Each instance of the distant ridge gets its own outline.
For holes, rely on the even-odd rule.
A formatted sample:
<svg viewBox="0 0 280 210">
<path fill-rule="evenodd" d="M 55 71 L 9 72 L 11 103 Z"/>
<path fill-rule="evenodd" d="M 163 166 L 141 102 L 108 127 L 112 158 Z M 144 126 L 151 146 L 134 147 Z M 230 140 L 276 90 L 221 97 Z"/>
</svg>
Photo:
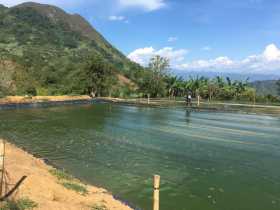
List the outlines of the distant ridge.
<svg viewBox="0 0 280 210">
<path fill-rule="evenodd" d="M 263 96 L 267 95 L 280 96 L 277 89 L 278 88 L 276 84 L 277 80 L 269 80 L 265 81 L 256 81 L 252 83 L 251 84 L 252 87 L 256 88 L 257 94 L 259 95 L 263 95 Z"/>
<path fill-rule="evenodd" d="M 234 80 L 243 80 L 243 81 L 249 78 L 249 81 L 253 82 L 255 81 L 274 80 L 280 79 L 280 76 L 275 75 L 271 74 L 263 74 L 243 73 L 245 74 L 237 73 L 232 73 L 220 72 L 194 71 L 182 71 L 176 70 L 178 71 L 173 71 L 173 73 L 183 77 L 184 78 L 194 77 L 198 76 L 202 76 L 212 78 L 219 76 L 224 78 L 229 77 Z"/>
</svg>

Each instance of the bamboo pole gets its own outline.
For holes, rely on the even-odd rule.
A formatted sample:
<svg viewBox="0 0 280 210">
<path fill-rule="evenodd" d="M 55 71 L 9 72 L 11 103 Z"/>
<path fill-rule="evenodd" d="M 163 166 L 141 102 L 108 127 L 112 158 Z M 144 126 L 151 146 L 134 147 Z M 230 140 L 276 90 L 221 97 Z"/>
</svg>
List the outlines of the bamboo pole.
<svg viewBox="0 0 280 210">
<path fill-rule="evenodd" d="M 153 210 L 159 210 L 159 194 L 160 180 L 160 176 L 158 175 L 154 175 L 154 186 L 153 201 Z"/>
</svg>

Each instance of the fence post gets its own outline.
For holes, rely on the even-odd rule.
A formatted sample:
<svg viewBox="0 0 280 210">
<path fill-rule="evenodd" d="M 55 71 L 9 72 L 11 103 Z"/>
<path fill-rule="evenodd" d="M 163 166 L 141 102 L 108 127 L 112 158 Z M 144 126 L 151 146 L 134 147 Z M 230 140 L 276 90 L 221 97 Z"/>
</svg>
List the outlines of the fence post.
<svg viewBox="0 0 280 210">
<path fill-rule="evenodd" d="M 160 180 L 160 176 L 158 175 L 154 175 L 154 186 L 153 201 L 153 210 L 159 210 L 159 196 Z"/>
</svg>

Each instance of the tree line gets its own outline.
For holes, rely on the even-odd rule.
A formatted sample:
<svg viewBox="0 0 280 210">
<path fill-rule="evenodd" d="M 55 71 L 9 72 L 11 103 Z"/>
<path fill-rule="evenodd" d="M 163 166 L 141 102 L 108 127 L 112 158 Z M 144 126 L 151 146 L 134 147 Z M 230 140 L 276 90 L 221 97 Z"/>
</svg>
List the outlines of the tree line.
<svg viewBox="0 0 280 210">
<path fill-rule="evenodd" d="M 168 97 L 170 98 L 183 97 L 190 93 L 194 97 L 199 96 L 210 101 L 213 100 L 233 100 L 240 101 L 263 102 L 278 102 L 280 98 L 270 95 L 264 96 L 260 96 L 256 93 L 256 89 L 250 86 L 249 82 L 249 78 L 243 81 L 232 80 L 228 77 L 225 78 L 218 76 L 212 79 L 204 77 L 191 77 L 187 79 L 169 74 L 169 61 L 167 58 L 163 58 L 159 56 L 155 56 L 155 57 L 151 59 L 148 68 L 148 72 L 145 77 L 140 86 L 139 90 L 142 95 L 153 97 Z M 280 80 L 277 82 L 279 95 L 280 95 Z"/>
<path fill-rule="evenodd" d="M 126 85 L 121 85 L 117 75 L 123 73 L 106 61 L 99 55 L 93 55 L 84 59 L 83 63 L 76 66 L 70 65 L 57 71 L 53 68 L 42 71 L 39 78 L 35 81 L 30 80 L 30 75 L 26 74 L 31 71 L 26 64 L 21 66 L 24 70 L 19 71 L 14 70 L 15 74 L 9 76 L 16 82 L 4 83 L 13 85 L 16 84 L 18 91 L 8 92 L 16 87 L 4 87 L 2 81 L 2 88 L 0 83 L 0 96 L 5 94 L 35 95 L 89 94 L 93 97 L 98 96 L 127 97 L 151 97 L 155 98 L 164 97 L 172 98 L 181 97 L 185 97 L 188 93 L 195 97 L 199 96 L 206 100 L 229 100 L 259 102 L 278 102 L 279 98 L 270 95 L 266 96 L 258 96 L 255 89 L 250 86 L 248 78 L 243 81 L 231 80 L 229 77 L 225 78 L 218 76 L 214 78 L 198 77 L 191 77 L 187 79 L 170 74 L 169 59 L 159 56 L 152 57 L 147 68 L 140 68 L 136 64 L 130 72 L 126 72 L 131 80 L 131 82 L 135 84 L 136 88 L 132 88 Z M 277 83 L 279 95 L 280 95 L 280 79 Z"/>
</svg>

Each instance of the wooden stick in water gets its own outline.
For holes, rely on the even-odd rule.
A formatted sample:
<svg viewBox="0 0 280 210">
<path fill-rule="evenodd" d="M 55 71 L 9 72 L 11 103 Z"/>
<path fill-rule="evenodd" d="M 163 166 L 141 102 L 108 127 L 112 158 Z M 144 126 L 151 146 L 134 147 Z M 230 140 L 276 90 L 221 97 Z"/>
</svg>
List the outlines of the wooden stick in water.
<svg viewBox="0 0 280 210">
<path fill-rule="evenodd" d="M 153 210 L 159 210 L 159 196 L 160 180 L 160 176 L 158 175 L 154 175 L 154 187 L 153 202 Z"/>
</svg>

